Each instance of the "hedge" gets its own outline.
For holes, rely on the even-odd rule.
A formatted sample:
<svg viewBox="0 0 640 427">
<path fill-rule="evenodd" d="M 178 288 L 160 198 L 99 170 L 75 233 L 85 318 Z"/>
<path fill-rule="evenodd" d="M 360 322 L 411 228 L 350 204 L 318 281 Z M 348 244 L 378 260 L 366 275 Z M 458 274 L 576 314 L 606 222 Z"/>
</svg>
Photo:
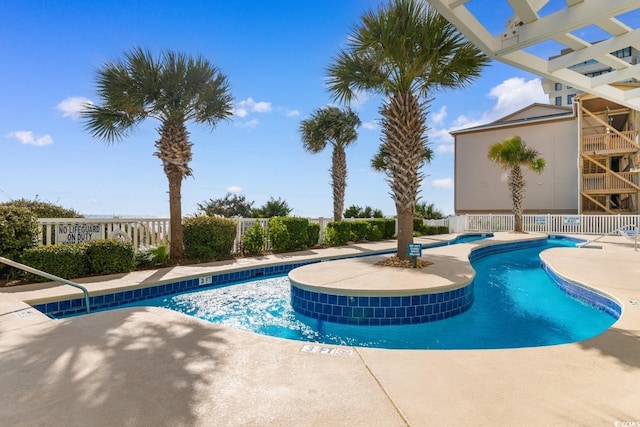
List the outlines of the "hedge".
<svg viewBox="0 0 640 427">
<path fill-rule="evenodd" d="M 183 232 L 184 254 L 187 259 L 192 261 L 201 262 L 211 261 L 229 258 L 230 257 L 236 235 L 236 226 L 235 222 L 229 219 L 201 215 L 186 218 L 183 222 Z"/>
</svg>

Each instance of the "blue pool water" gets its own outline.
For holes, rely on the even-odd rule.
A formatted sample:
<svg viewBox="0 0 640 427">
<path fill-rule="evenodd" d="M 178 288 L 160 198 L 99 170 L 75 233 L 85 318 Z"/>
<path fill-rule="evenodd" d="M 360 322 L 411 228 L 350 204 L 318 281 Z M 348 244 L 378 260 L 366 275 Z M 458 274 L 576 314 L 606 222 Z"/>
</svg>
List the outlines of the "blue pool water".
<svg viewBox="0 0 640 427">
<path fill-rule="evenodd" d="M 540 267 L 539 253 L 544 249 L 561 246 L 576 246 L 572 241 L 549 239 L 544 246 L 510 251 L 487 256 L 473 261 L 472 265 L 476 272 L 474 305 L 463 314 L 445 320 L 414 325 L 392 326 L 365 326 L 336 324 L 309 318 L 295 313 L 290 305 L 290 283 L 286 276 L 266 278 L 217 288 L 141 301 L 132 305 L 151 305 L 165 307 L 215 323 L 261 334 L 290 339 L 330 344 L 399 349 L 469 349 L 510 348 L 551 345 L 579 341 L 598 335 L 612 325 L 616 318 L 570 297 L 555 285 L 547 274 Z"/>
</svg>

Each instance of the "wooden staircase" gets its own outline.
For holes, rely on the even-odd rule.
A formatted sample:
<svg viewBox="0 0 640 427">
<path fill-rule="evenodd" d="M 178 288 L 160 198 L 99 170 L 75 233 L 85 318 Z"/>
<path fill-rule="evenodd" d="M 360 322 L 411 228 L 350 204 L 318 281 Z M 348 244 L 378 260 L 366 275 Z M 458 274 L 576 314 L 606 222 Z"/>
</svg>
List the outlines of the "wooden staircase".
<svg viewBox="0 0 640 427">
<path fill-rule="evenodd" d="M 614 128 L 586 109 L 581 106 L 583 114 L 593 124 L 589 129 L 590 133 L 585 135 L 584 127 L 581 139 L 581 176 L 580 191 L 582 199 L 581 208 L 583 214 L 609 214 L 638 213 L 638 196 L 640 192 L 640 169 L 634 160 L 640 152 L 640 145 L 636 142 L 638 137 L 638 131 L 619 131 Z"/>
</svg>

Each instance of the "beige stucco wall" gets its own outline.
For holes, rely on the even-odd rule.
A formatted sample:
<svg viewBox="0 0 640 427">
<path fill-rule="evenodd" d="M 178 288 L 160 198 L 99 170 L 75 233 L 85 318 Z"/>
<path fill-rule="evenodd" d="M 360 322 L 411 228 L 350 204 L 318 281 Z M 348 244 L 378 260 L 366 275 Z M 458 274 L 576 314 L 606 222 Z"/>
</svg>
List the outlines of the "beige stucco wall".
<svg viewBox="0 0 640 427">
<path fill-rule="evenodd" d="M 454 133 L 455 143 L 455 208 L 456 214 L 479 212 L 511 212 L 512 205 L 505 171 L 496 163 L 489 160 L 487 156 L 490 145 L 518 134 L 527 144 L 537 150 L 546 161 L 546 168 L 540 176 L 526 169 L 525 175 L 527 183 L 524 203 L 525 213 L 578 213 L 578 171 L 577 167 L 578 151 L 578 121 L 574 118 L 560 120 L 552 120 L 538 123 L 518 125 Z"/>
</svg>

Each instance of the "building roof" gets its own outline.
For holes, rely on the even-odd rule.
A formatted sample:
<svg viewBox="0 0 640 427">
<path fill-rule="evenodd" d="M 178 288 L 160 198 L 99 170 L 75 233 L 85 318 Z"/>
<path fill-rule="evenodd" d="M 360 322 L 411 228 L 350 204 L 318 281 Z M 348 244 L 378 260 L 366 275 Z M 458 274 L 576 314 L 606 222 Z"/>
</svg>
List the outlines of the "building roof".
<svg viewBox="0 0 640 427">
<path fill-rule="evenodd" d="M 549 104 L 534 103 L 517 111 L 490 123 L 469 128 L 456 130 L 449 133 L 455 135 L 465 133 L 511 126 L 540 122 L 571 118 L 575 116 L 573 108 L 564 106 L 557 106 Z"/>
</svg>

